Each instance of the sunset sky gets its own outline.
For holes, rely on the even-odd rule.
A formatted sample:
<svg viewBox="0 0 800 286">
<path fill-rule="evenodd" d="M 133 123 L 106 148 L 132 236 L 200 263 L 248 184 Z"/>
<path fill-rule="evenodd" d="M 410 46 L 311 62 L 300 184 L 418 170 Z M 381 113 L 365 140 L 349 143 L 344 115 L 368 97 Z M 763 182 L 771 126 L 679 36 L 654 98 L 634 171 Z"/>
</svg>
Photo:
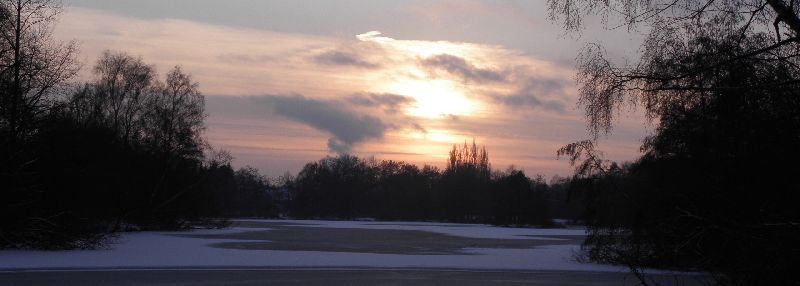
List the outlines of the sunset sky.
<svg viewBox="0 0 800 286">
<path fill-rule="evenodd" d="M 531 175 L 570 175 L 571 168 L 566 160 L 556 160 L 556 150 L 567 143 L 589 138 L 582 108 L 576 105 L 575 58 L 583 45 L 594 42 L 605 45 L 610 56 L 620 62 L 636 58 L 641 35 L 624 29 L 609 31 L 598 21 L 590 19 L 581 35 L 566 34 L 557 23 L 549 22 L 546 1 L 208 1 L 204 0 L 154 1 L 65 0 L 65 9 L 54 33 L 61 40 L 79 40 L 84 65 L 78 80 L 92 79 L 91 66 L 104 49 L 125 51 L 155 65 L 161 73 L 178 64 L 192 74 L 206 98 L 207 126 L 206 135 L 213 147 L 231 151 L 235 167 L 250 165 L 271 176 L 298 171 L 306 162 L 345 152 L 361 156 L 443 166 L 450 146 L 473 140 L 487 147 L 493 167 L 501 169 L 513 164 Z M 637 157 L 641 139 L 652 127 L 634 110 L 620 118 L 613 133 L 599 142 L 608 159 L 622 161 Z"/>
</svg>

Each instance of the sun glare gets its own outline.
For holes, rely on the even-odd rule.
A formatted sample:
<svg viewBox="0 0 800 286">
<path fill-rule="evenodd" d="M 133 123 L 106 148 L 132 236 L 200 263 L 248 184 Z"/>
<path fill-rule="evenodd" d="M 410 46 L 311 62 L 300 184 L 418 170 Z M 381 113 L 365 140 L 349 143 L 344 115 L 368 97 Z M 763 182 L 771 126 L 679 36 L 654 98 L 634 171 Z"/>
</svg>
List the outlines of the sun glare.
<svg viewBox="0 0 800 286">
<path fill-rule="evenodd" d="M 414 99 L 415 103 L 410 106 L 406 109 L 406 113 L 412 116 L 428 118 L 437 118 L 450 115 L 466 115 L 470 114 L 473 108 L 473 104 L 466 98 L 462 92 L 455 87 L 451 81 L 445 80 L 411 80 L 392 83 L 386 87 L 386 92 L 408 96 Z"/>
<path fill-rule="evenodd" d="M 447 143 L 451 143 L 458 142 L 458 141 L 457 137 L 450 133 L 451 132 L 440 130 L 436 130 L 434 131 L 429 131 L 425 136 L 428 140 L 436 142 Z"/>
<path fill-rule="evenodd" d="M 394 74 L 386 80 L 386 84 L 382 84 L 379 91 L 407 96 L 412 98 L 416 101 L 405 109 L 405 113 L 412 116 L 433 119 L 451 115 L 461 116 L 473 113 L 474 103 L 465 97 L 463 89 L 459 85 L 448 79 L 432 77 L 429 72 L 421 69 L 412 62 L 401 66 L 395 66 L 389 69 Z M 437 55 L 445 54 L 460 57 L 464 57 L 470 54 L 470 46 L 466 44 L 443 41 L 426 41 L 398 40 L 384 36 L 377 30 L 355 36 L 359 41 L 375 43 L 385 48 L 393 54 L 410 59 L 422 59 Z M 398 72 L 407 74 L 397 77 Z"/>
</svg>

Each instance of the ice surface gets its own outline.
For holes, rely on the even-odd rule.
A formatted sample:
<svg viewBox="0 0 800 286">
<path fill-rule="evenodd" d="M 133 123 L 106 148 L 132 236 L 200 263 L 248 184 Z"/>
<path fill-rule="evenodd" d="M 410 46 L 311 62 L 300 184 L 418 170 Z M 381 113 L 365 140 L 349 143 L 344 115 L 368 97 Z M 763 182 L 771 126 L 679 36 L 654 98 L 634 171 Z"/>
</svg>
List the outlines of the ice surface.
<svg viewBox="0 0 800 286">
<path fill-rule="evenodd" d="M 381 229 L 419 230 L 458 236 L 476 238 L 515 239 L 555 239 L 540 236 L 583 236 L 587 234 L 584 228 L 527 228 L 497 227 L 488 225 L 476 224 L 458 224 L 426 222 L 374 222 L 352 221 L 333 221 L 311 220 L 293 220 L 292 223 L 308 227 L 348 228 Z M 265 222 L 286 222 L 286 220 L 252 220 L 242 219 L 236 221 Z"/>
<path fill-rule="evenodd" d="M 186 237 L 179 234 L 208 234 L 252 231 L 254 228 L 230 228 L 219 230 L 196 230 L 189 232 L 147 232 L 123 233 L 108 249 L 92 250 L 44 251 L 10 250 L 0 251 L 0 269 L 61 268 L 122 268 L 145 267 L 353 267 L 426 268 L 493 269 L 548 270 L 579 271 L 624 272 L 624 267 L 574 262 L 573 255 L 579 245 L 553 245 L 529 249 L 466 249 L 472 255 L 417 255 L 300 251 L 252 250 L 228 249 L 209 247 L 209 244 L 235 240 L 209 239 Z M 414 229 L 462 236 L 484 238 L 527 238 L 522 235 L 583 235 L 583 230 L 569 229 L 528 229 L 504 228 L 481 225 L 459 225 L 428 223 L 416 223 L 327 221 L 281 221 L 316 227 L 364 228 L 377 229 Z"/>
</svg>

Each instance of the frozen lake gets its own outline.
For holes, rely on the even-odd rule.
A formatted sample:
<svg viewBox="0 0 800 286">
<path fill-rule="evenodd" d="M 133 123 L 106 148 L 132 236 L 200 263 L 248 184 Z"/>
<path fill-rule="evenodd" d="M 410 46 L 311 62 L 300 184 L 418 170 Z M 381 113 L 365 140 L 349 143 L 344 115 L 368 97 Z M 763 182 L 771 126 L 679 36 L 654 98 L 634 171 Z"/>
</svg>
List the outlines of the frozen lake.
<svg viewBox="0 0 800 286">
<path fill-rule="evenodd" d="M 186 232 L 143 232 L 123 234 L 104 249 L 63 251 L 0 251 L 0 284 L 12 281 L 35 285 L 58 285 L 70 277 L 77 279 L 75 285 L 94 282 L 80 279 L 102 278 L 109 275 L 120 278 L 114 282 L 128 281 L 134 277 L 144 279 L 143 286 L 162 279 L 181 277 L 188 272 L 196 272 L 194 277 L 207 276 L 207 281 L 231 281 L 224 277 L 238 273 L 255 281 L 277 281 L 293 277 L 306 279 L 304 284 L 371 276 L 370 284 L 379 283 L 383 273 L 405 285 L 413 277 L 427 277 L 434 280 L 455 281 L 467 277 L 490 284 L 503 277 L 515 277 L 512 281 L 557 281 L 562 276 L 562 282 L 607 282 L 611 285 L 636 281 L 623 267 L 577 262 L 574 257 L 585 234 L 583 229 L 554 229 L 506 228 L 483 225 L 407 222 L 304 221 L 288 220 L 235 220 L 230 228 L 215 230 L 198 230 Z"/>
</svg>

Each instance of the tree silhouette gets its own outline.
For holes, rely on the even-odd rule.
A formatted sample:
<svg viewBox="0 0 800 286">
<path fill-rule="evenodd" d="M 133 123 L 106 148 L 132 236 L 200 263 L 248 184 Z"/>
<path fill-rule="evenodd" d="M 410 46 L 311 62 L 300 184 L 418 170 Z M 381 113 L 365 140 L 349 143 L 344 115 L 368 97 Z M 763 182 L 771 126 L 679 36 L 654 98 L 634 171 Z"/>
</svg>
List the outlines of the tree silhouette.
<svg viewBox="0 0 800 286">
<path fill-rule="evenodd" d="M 41 118 L 46 109 L 46 102 L 63 83 L 74 76 L 77 71 L 77 46 L 75 42 L 61 43 L 53 40 L 51 34 L 51 25 L 62 10 L 59 1 L 41 0 L 33 1 L 5 0 L 0 3 L 0 85 L 2 92 L 0 99 L 0 125 L 4 129 L 9 140 L 23 139 L 35 126 L 35 122 Z"/>
<path fill-rule="evenodd" d="M 549 0 L 550 17 L 554 21 L 562 23 L 567 31 L 579 31 L 583 26 L 583 18 L 588 15 L 601 15 L 607 23 L 613 19 L 622 19 L 621 25 L 633 30 L 643 26 L 649 31 L 642 46 L 642 54 L 637 64 L 619 67 L 606 58 L 604 47 L 596 44 L 589 44 L 578 57 L 580 92 L 580 103 L 585 107 L 590 129 L 595 137 L 611 130 L 614 113 L 628 103 L 642 106 L 651 118 L 657 118 L 665 108 L 674 103 L 690 104 L 697 100 L 695 95 L 730 89 L 747 89 L 756 90 L 775 87 L 790 88 L 798 84 L 798 77 L 785 78 L 780 81 L 769 81 L 766 77 L 759 82 L 732 82 L 725 85 L 709 86 L 709 75 L 723 71 L 742 62 L 773 62 L 791 67 L 790 73 L 797 75 L 797 58 L 800 41 L 800 19 L 797 14 L 800 4 L 781 0 L 694 1 L 689 0 L 647 1 L 615 1 Z M 679 58 L 684 62 L 674 62 Z"/>
<path fill-rule="evenodd" d="M 174 152 L 181 156 L 196 157 L 201 156 L 204 142 L 201 136 L 204 129 L 204 120 L 206 116 L 204 112 L 204 99 L 198 88 L 198 83 L 194 82 L 189 74 L 184 73 L 177 65 L 167 74 L 164 84 L 156 87 L 156 93 L 150 99 L 145 117 L 145 141 L 150 142 L 156 149 L 168 152 Z"/>
<path fill-rule="evenodd" d="M 91 94 L 80 94 L 74 99 L 77 104 L 82 100 L 92 100 L 83 104 L 91 104 L 85 108 L 88 115 L 92 111 L 99 111 L 103 113 L 92 116 L 102 116 L 104 120 L 108 120 L 111 128 L 120 134 L 122 140 L 126 145 L 132 140 L 137 140 L 142 136 L 144 121 L 143 115 L 146 103 L 151 100 L 155 91 L 153 85 L 156 80 L 155 68 L 144 63 L 141 58 L 135 58 L 123 52 L 114 52 L 106 50 L 98 60 L 93 69 L 97 78 L 92 85 Z"/>
<path fill-rule="evenodd" d="M 548 186 L 540 176 L 533 181 L 521 171 L 511 168 L 504 172 L 491 172 L 487 149 L 473 145 L 454 145 L 448 160 L 448 167 L 443 170 L 430 166 L 420 167 L 400 161 L 363 159 L 350 155 L 331 157 L 306 164 L 294 180 L 289 183 L 289 215 L 301 218 L 373 218 L 395 220 L 442 220 L 454 222 L 468 222 L 491 223 L 501 225 L 551 225 L 551 220 L 547 204 Z"/>
<path fill-rule="evenodd" d="M 649 30 L 639 62 L 632 66 L 616 66 L 607 59 L 601 46 L 589 45 L 579 57 L 580 102 L 585 108 L 593 138 L 611 131 L 614 114 L 622 108 L 631 105 L 642 106 L 650 117 L 658 121 L 655 133 L 644 140 L 642 149 L 646 153 L 641 159 L 617 172 L 601 172 L 572 182 L 586 197 L 590 235 L 585 245 L 591 259 L 630 265 L 634 270 L 645 266 L 703 270 L 715 274 L 723 284 L 796 284 L 797 280 L 787 267 L 798 262 L 798 249 L 794 242 L 800 238 L 800 231 L 795 227 L 800 215 L 792 205 L 798 200 L 797 183 L 782 162 L 795 161 L 800 129 L 798 95 L 800 72 L 798 68 L 798 4 L 793 1 L 764 1 L 550 1 L 553 18 L 564 23 L 568 30 L 580 28 L 582 16 L 588 14 L 619 15 L 630 29 L 644 24 Z M 581 150 L 573 144 L 558 152 L 572 156 Z M 590 162 L 585 166 L 603 165 Z"/>
<path fill-rule="evenodd" d="M 77 47 L 74 42 L 63 43 L 53 40 L 51 34 L 51 26 L 61 11 L 61 4 L 56 1 L 0 1 L 0 182 L 4 182 L 0 188 L 0 216 L 5 217 L 0 227 L 0 245 L 19 242 L 32 235 L 48 230 L 51 222 L 47 216 L 31 215 L 31 207 L 39 198 L 38 192 L 41 182 L 36 166 L 42 159 L 40 155 L 30 149 L 36 142 L 35 137 L 39 127 L 51 108 L 65 82 L 74 76 L 78 67 L 76 60 Z M 4 231 L 12 229 L 24 230 L 17 233 L 11 233 Z"/>
</svg>

